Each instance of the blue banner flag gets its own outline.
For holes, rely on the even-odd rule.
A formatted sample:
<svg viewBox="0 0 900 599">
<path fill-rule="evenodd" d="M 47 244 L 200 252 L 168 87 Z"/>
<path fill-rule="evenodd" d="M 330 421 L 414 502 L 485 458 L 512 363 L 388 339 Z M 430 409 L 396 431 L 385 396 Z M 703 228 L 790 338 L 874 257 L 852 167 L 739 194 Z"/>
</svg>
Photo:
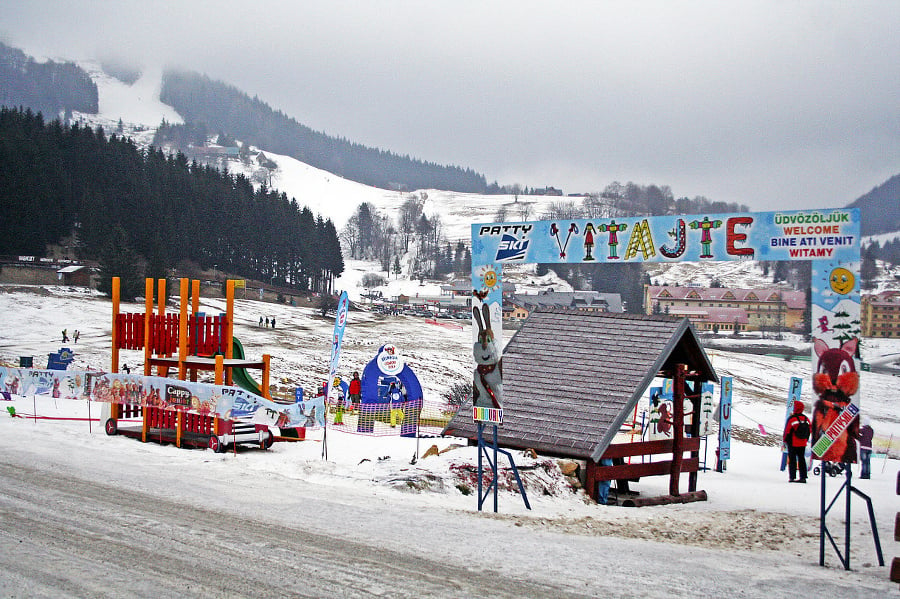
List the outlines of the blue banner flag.
<svg viewBox="0 0 900 599">
<path fill-rule="evenodd" d="M 328 397 L 336 374 L 339 361 L 342 341 L 346 325 L 349 308 L 349 300 L 346 291 L 342 292 L 338 301 L 337 311 L 332 341 L 332 348 L 329 375 L 326 381 L 325 397 Z"/>
</svg>

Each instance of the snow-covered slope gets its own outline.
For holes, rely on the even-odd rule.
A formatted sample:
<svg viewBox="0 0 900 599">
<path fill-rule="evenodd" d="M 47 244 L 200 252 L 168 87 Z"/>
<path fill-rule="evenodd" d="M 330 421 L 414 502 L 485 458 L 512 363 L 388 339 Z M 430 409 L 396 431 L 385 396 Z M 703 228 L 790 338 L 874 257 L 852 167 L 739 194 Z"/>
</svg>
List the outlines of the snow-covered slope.
<svg viewBox="0 0 900 599">
<path fill-rule="evenodd" d="M 402 203 L 411 197 L 425 198 L 424 211 L 427 216 L 440 215 L 445 234 L 448 240 L 469 239 L 471 222 L 493 221 L 498 210 L 505 207 L 509 220 L 536 219 L 551 204 L 564 198 L 553 196 L 520 196 L 518 202 L 513 196 L 469 194 L 436 190 L 409 192 L 390 191 L 360 184 L 303 163 L 291 157 L 270 152 L 263 148 L 255 148 L 279 166 L 271 173 L 270 186 L 284 192 L 323 217 L 330 218 L 339 229 L 344 226 L 356 207 L 363 202 L 370 202 L 392 218 Z M 144 72 L 139 80 L 130 85 L 108 76 L 96 62 L 80 62 L 80 66 L 88 72 L 98 87 L 100 113 L 96 115 L 76 113 L 75 117 L 92 126 L 102 126 L 108 133 L 116 133 L 121 119 L 122 133 L 143 147 L 149 145 L 160 122 L 181 123 L 184 119 L 172 108 L 158 100 L 162 73 L 158 70 Z M 225 164 L 230 172 L 244 174 L 250 178 L 260 167 L 255 164 L 245 165 L 238 161 L 229 161 Z"/>
</svg>

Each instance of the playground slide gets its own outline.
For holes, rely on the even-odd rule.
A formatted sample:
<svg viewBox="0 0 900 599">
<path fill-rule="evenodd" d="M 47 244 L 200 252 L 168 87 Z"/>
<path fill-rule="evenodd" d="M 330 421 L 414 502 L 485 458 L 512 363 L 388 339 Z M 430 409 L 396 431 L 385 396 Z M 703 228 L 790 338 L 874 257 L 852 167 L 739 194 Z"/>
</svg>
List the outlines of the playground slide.
<svg viewBox="0 0 900 599">
<path fill-rule="evenodd" d="M 246 368 L 232 368 L 232 380 L 234 384 L 248 391 L 257 395 L 262 396 L 262 391 L 260 385 L 251 377 Z M 245 359 L 245 354 L 244 349 L 238 338 L 233 337 L 233 359 Z"/>
</svg>

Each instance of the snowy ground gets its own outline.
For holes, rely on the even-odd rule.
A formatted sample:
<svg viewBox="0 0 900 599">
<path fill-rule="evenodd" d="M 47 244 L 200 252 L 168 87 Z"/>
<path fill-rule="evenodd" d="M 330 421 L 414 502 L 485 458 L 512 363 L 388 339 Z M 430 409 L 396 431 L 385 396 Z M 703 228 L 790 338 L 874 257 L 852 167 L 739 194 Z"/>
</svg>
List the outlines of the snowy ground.
<svg viewBox="0 0 900 599">
<path fill-rule="evenodd" d="M 624 537 L 671 543 L 672 553 L 697 547 L 780 554 L 786 565 L 818 568 L 819 480 L 807 485 L 788 485 L 786 473 L 779 470 L 778 432 L 783 421 L 787 386 L 790 376 L 809 377 L 810 363 L 717 350 L 709 352 L 718 374 L 735 376 L 735 440 L 727 473 L 701 472 L 699 486 L 708 492 L 709 501 L 684 505 L 631 509 L 595 505 L 570 488 L 549 460 L 516 454 L 517 463 L 526 468 L 531 511 L 526 510 L 520 496 L 504 490 L 500 496 L 500 514 L 484 517 L 541 534 Z M 294 484 L 314 484 L 351 506 L 364 504 L 376 496 L 388 502 L 402 501 L 430 511 L 470 513 L 476 511 L 475 494 L 465 494 L 467 479 L 459 472 L 476 461 L 475 450 L 463 446 L 437 456 L 421 457 L 433 444 L 442 450 L 461 442 L 456 439 L 405 439 L 397 437 L 369 437 L 329 430 L 327 434 L 327 460 L 323 459 L 322 431 L 313 431 L 306 442 L 277 444 L 268 452 L 248 451 L 219 455 L 206 451 L 188 451 L 104 435 L 97 422 L 0 417 L 4 452 L 16 452 L 19 445 L 46 456 L 60 451 L 75 457 L 74 475 L 96 476 L 96 460 L 113 452 L 125 462 L 162 461 L 193 477 L 252 479 L 264 494 L 269 487 L 286 488 Z M 81 331 L 73 369 L 107 369 L 110 361 L 110 303 L 102 298 L 66 288 L 0 288 L 0 358 L 14 365 L 18 356 L 34 356 L 39 367 L 44 355 L 60 349 L 60 330 Z M 346 332 L 340 370 L 361 369 L 381 344 L 390 342 L 400 347 L 421 379 L 427 400 L 438 400 L 452 382 L 469 380 L 471 336 L 469 329 L 440 327 L 415 317 L 389 317 L 352 310 Z M 295 385 L 312 385 L 326 373 L 332 320 L 321 318 L 310 310 L 245 299 L 236 300 L 236 332 L 249 356 L 271 353 L 274 383 L 286 393 Z M 876 451 L 884 453 L 891 444 L 890 459 L 881 454 L 874 459 L 872 480 L 854 479 L 854 485 L 872 497 L 886 561 L 900 553 L 891 528 L 898 504 L 894 491 L 898 465 L 894 437 L 900 437 L 894 376 L 863 372 L 861 404 L 877 431 Z M 831 578 L 860 585 L 864 597 L 890 589 L 886 567 L 878 567 L 863 501 L 853 499 L 852 572 L 843 573 L 830 545 L 825 548 Z M 12 403 L 18 414 L 65 417 L 99 417 L 98 405 L 41 398 L 21 398 Z M 644 496 L 667 494 L 667 478 L 645 478 L 633 487 Z M 829 518 L 829 527 L 842 539 L 842 508 Z M 259 316 L 276 316 L 277 329 L 259 328 Z M 895 344 L 866 343 L 870 351 L 897 351 Z M 837 492 L 841 478 L 826 478 L 828 498 Z M 123 351 L 123 360 L 136 368 L 141 355 Z M 223 300 L 204 300 L 209 311 L 223 309 Z M 751 572 L 754 565 L 752 559 L 734 566 Z M 803 400 L 811 404 L 811 390 L 805 384 Z M 705 454 L 712 465 L 713 439 Z M 142 311 L 142 305 L 132 305 L 126 311 Z"/>
</svg>

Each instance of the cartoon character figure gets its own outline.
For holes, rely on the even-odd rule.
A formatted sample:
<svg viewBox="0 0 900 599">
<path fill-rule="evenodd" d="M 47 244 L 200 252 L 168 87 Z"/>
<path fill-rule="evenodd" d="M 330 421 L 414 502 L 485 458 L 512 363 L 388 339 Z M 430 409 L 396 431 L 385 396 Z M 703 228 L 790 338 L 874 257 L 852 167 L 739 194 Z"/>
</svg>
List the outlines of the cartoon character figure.
<svg viewBox="0 0 900 599">
<path fill-rule="evenodd" d="M 53 382 L 51 394 L 53 398 L 58 398 L 61 396 L 60 387 L 60 380 L 55 378 Z"/>
<path fill-rule="evenodd" d="M 473 346 L 473 354 L 477 365 L 474 377 L 474 384 L 473 405 L 478 407 L 499 409 L 502 392 L 502 360 L 500 352 L 495 340 L 490 321 L 490 310 L 488 304 L 482 304 L 480 313 L 478 307 L 473 307 L 473 315 L 479 328 L 478 339 Z"/>
<path fill-rule="evenodd" d="M 594 244 L 594 234 L 595 230 L 593 224 L 589 222 L 585 227 L 585 236 L 584 241 L 585 255 L 582 261 L 594 261 L 595 259 L 592 255 Z"/>
<path fill-rule="evenodd" d="M 814 339 L 814 347 L 818 360 L 817 370 L 813 377 L 813 388 L 819 398 L 814 405 L 812 423 L 812 440 L 814 444 L 850 402 L 852 397 L 859 390 L 859 375 L 856 369 L 853 357 L 857 349 L 859 339 L 855 338 L 845 342 L 838 348 L 830 348 L 823 339 Z M 856 439 L 858 435 L 859 421 L 855 417 L 844 432 L 831 446 L 821 458 L 825 462 L 854 462 L 856 454 Z"/>
<path fill-rule="evenodd" d="M 626 223 L 617 224 L 615 220 L 613 220 L 608 224 L 603 224 L 599 226 L 599 231 L 609 233 L 608 242 L 609 254 L 607 259 L 618 259 L 617 252 L 617 247 L 619 244 L 617 232 L 623 232 L 628 228 Z"/>
<path fill-rule="evenodd" d="M 673 421 L 672 416 L 669 412 L 669 406 L 668 402 L 661 402 L 659 406 L 659 420 L 656 424 L 657 432 L 667 437 L 672 436 L 672 429 Z"/>
<path fill-rule="evenodd" d="M 701 251 L 700 258 L 714 258 L 711 249 L 712 241 L 711 230 L 716 229 L 722 226 L 722 221 L 718 220 L 710 221 L 709 217 L 705 216 L 703 220 L 696 220 L 689 223 L 691 230 L 701 230 Z"/>
</svg>

